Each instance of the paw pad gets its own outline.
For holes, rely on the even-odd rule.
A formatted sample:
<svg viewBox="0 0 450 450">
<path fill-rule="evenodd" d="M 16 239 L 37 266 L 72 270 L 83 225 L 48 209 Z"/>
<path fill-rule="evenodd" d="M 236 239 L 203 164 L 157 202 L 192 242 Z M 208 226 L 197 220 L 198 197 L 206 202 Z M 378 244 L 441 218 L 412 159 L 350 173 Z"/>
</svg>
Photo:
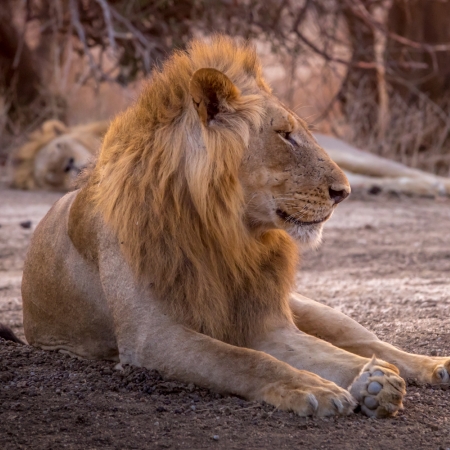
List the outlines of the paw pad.
<svg viewBox="0 0 450 450">
<path fill-rule="evenodd" d="M 352 395 L 357 399 L 361 406 L 361 410 L 369 417 L 386 417 L 394 415 L 402 408 L 402 399 L 405 392 L 405 384 L 403 380 L 395 371 L 380 365 L 386 364 L 373 358 L 363 369 L 359 376 L 355 380 L 352 384 L 349 389 Z"/>
<path fill-rule="evenodd" d="M 370 382 L 367 388 L 368 393 L 374 395 L 378 394 L 381 390 L 383 386 L 378 382 L 377 381 L 374 381 Z"/>
<path fill-rule="evenodd" d="M 377 400 L 373 397 L 366 397 L 365 396 L 364 401 L 365 406 L 372 410 L 374 410 L 378 408 L 379 404 Z"/>
</svg>

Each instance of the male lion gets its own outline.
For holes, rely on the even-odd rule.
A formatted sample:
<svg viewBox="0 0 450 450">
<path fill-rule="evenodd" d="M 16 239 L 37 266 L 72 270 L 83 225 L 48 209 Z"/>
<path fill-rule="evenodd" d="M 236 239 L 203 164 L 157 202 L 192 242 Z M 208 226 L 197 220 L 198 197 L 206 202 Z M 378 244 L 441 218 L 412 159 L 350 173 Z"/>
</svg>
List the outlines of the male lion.
<svg viewBox="0 0 450 450">
<path fill-rule="evenodd" d="M 61 122 L 57 120 L 49 120 L 44 123 L 41 128 L 33 132 L 26 143 L 15 151 L 12 158 L 12 178 L 11 187 L 28 190 L 42 189 L 56 191 L 68 191 L 72 189 L 77 176 L 93 156 L 100 149 L 101 140 L 107 130 L 109 123 L 105 121 L 96 122 L 72 127 L 67 127 Z"/>
<path fill-rule="evenodd" d="M 113 121 L 94 168 L 84 187 L 59 199 L 36 229 L 25 265 L 22 285 L 25 333 L 29 343 L 44 349 L 60 349 L 84 358 L 113 359 L 128 364 L 155 369 L 172 378 L 266 402 L 302 415 L 316 414 L 320 416 L 349 414 L 358 402 L 366 415 L 380 417 L 394 415 L 401 407 L 406 385 L 400 376 L 413 376 L 424 382 L 447 382 L 449 360 L 410 355 L 384 343 L 345 315 L 291 292 L 297 263 L 298 245 L 317 245 L 324 222 L 330 217 L 336 205 L 350 194 L 345 176 L 313 139 L 304 122 L 272 95 L 261 74 L 261 66 L 253 48 L 219 36 L 209 43 L 193 41 L 186 52 L 176 53 L 145 87 L 137 103 Z"/>
</svg>

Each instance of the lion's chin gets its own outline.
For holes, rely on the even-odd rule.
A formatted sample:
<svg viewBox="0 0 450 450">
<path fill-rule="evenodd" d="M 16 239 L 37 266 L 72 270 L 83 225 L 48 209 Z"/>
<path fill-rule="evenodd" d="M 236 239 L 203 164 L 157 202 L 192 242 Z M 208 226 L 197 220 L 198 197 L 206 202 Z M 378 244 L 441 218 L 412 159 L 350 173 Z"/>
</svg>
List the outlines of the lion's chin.
<svg viewBox="0 0 450 450">
<path fill-rule="evenodd" d="M 286 231 L 299 245 L 303 249 L 315 249 L 320 246 L 322 240 L 323 223 L 304 226 L 299 226 L 294 224 L 290 224 L 286 227 Z"/>
</svg>

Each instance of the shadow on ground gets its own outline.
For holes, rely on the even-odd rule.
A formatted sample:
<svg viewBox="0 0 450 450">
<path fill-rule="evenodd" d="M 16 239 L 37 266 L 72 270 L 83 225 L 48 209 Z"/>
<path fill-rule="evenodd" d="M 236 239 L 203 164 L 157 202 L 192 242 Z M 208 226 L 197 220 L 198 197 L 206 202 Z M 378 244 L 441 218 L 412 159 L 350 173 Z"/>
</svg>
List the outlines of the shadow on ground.
<svg viewBox="0 0 450 450">
<path fill-rule="evenodd" d="M 243 449 L 303 448 L 308 449 L 450 449 L 450 391 L 439 388 L 409 386 L 403 410 L 396 418 L 383 420 L 368 419 L 359 414 L 337 419 L 307 419 L 263 405 L 230 396 L 221 396 L 196 387 L 161 379 L 157 373 L 138 368 L 127 367 L 124 372 L 115 371 L 112 363 L 77 360 L 55 352 L 46 352 L 0 340 L 0 448 L 11 449 L 95 449 L 202 448 Z M 326 227 L 324 244 L 319 251 L 304 255 L 302 270 L 298 277 L 298 290 L 304 294 L 341 310 L 367 326 L 385 340 L 413 352 L 435 355 L 450 355 L 450 203 L 425 200 L 370 198 L 344 202 Z M 0 321 L 9 324 L 23 338 L 21 312 L 20 283 L 23 260 L 32 230 L 59 195 L 16 192 L 4 189 L 0 193 Z M 30 229 L 20 225 L 30 220 Z"/>
</svg>

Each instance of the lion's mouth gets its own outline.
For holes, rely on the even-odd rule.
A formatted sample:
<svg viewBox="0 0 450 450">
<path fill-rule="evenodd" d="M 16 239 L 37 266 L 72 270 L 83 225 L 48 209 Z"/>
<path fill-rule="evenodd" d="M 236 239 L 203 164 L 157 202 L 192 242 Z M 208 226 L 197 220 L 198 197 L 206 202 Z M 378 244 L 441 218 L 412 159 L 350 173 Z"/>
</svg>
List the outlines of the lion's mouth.
<svg viewBox="0 0 450 450">
<path fill-rule="evenodd" d="M 331 211 L 326 217 L 313 221 L 301 221 L 295 218 L 295 217 L 280 209 L 277 209 L 276 212 L 277 215 L 286 222 L 292 223 L 299 226 L 304 226 L 318 224 L 324 222 L 329 219 L 332 213 Z"/>
</svg>

